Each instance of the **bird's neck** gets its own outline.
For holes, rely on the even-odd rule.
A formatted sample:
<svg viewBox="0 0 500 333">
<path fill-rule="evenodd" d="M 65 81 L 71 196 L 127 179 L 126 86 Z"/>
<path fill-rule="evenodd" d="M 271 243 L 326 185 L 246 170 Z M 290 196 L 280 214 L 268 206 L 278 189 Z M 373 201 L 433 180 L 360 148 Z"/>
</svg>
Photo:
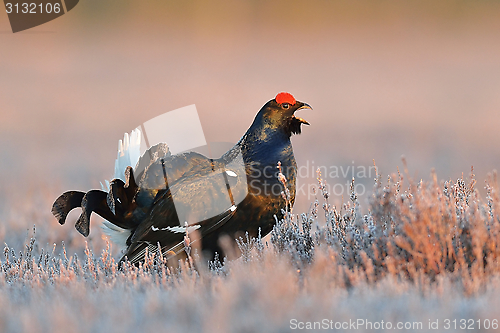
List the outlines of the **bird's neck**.
<svg viewBox="0 0 500 333">
<path fill-rule="evenodd" d="M 277 163 L 274 159 L 286 159 L 292 157 L 293 159 L 293 154 L 290 137 L 284 133 L 284 131 L 268 128 L 263 126 L 255 128 L 252 126 L 242 138 L 239 143 L 245 153 L 245 157 L 254 161 Z M 266 161 L 271 158 L 273 161 Z"/>
<path fill-rule="evenodd" d="M 287 180 L 287 186 L 290 191 L 292 204 L 295 198 L 296 164 L 291 144 L 290 137 L 279 133 L 252 131 L 249 129 L 234 147 L 221 157 L 222 162 L 226 165 L 232 163 L 240 158 L 244 164 L 249 183 L 255 184 L 255 179 L 261 184 L 269 186 L 275 186 L 272 184 L 281 183 L 278 179 L 277 168 L 278 162 L 281 162 L 282 171 Z M 278 197 L 281 201 L 281 195 L 276 195 L 272 197 Z M 254 187 L 250 186 L 248 191 L 252 191 Z"/>
<path fill-rule="evenodd" d="M 247 174 L 252 174 L 262 182 L 268 184 L 279 184 L 277 167 L 279 161 L 281 164 L 281 169 L 287 180 L 287 186 L 290 191 L 292 205 L 295 198 L 295 191 L 297 167 L 291 143 L 289 136 L 274 131 L 270 133 L 248 132 L 244 136 L 240 141 L 240 145 L 247 170 Z"/>
</svg>

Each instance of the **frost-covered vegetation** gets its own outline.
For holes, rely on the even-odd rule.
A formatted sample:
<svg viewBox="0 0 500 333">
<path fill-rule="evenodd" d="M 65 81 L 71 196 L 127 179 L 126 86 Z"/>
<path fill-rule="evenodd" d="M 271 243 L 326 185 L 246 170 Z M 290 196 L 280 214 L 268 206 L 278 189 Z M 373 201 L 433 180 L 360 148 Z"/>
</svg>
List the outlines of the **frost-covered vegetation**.
<svg viewBox="0 0 500 333">
<path fill-rule="evenodd" d="M 441 181 L 433 174 L 430 181 L 412 181 L 406 171 L 385 178 L 377 176 L 368 207 L 362 207 L 353 191 L 348 201 L 335 208 L 318 174 L 318 199 L 312 203 L 310 211 L 300 215 L 287 211 L 284 219 L 278 222 L 270 237 L 254 239 L 242 236 L 234 247 L 225 241 L 227 258 L 205 264 L 193 247 L 187 262 L 170 262 L 151 252 L 145 264 L 138 267 L 128 266 L 118 270 L 115 251 L 108 245 L 97 255 L 87 246 L 79 255 L 79 243 L 68 236 L 67 245 L 45 246 L 38 239 L 48 240 L 43 234 L 58 227 L 49 216 L 33 217 L 55 227 L 30 230 L 23 249 L 6 244 L 0 264 L 0 332 L 149 332 L 199 331 L 214 332 L 281 332 L 300 327 L 333 328 L 340 323 L 357 322 L 357 331 L 372 331 L 375 324 L 386 323 L 379 331 L 429 330 L 429 322 L 438 322 L 439 331 L 445 330 L 446 323 L 460 327 L 462 319 L 469 320 L 466 325 L 482 332 L 488 324 L 491 332 L 499 320 L 500 296 L 500 200 L 495 173 L 485 181 L 486 197 L 481 199 L 473 173 L 455 181 Z M 0 235 L 7 244 L 12 234 L 0 229 Z M 397 323 L 403 323 L 403 329 L 394 329 Z"/>
</svg>

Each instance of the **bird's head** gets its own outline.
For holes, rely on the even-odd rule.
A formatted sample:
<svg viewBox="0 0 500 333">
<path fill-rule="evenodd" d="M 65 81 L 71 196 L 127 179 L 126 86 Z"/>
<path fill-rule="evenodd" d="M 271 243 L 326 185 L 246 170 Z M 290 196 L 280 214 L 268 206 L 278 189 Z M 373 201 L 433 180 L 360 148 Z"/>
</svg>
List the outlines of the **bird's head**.
<svg viewBox="0 0 500 333">
<path fill-rule="evenodd" d="M 293 134 L 301 134 L 301 125 L 303 124 L 310 125 L 307 121 L 294 115 L 297 110 L 306 109 L 312 109 L 310 105 L 296 100 L 290 93 L 284 92 L 280 92 L 276 97 L 265 104 L 260 111 L 256 119 L 260 117 L 264 128 L 269 129 L 283 131 L 286 135 L 290 136 Z"/>
</svg>

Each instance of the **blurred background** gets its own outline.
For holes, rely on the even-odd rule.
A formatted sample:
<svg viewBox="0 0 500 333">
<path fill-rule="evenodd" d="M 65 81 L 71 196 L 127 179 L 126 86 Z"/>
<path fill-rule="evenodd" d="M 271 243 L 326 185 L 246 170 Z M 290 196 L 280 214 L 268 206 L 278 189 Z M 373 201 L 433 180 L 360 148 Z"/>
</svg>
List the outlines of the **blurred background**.
<svg viewBox="0 0 500 333">
<path fill-rule="evenodd" d="M 500 166 L 499 142 L 500 104 L 500 1 L 487 0 L 435 1 L 327 1 L 323 0 L 293 1 L 116 1 L 82 0 L 71 12 L 53 21 L 29 30 L 12 34 L 6 13 L 0 15 L 0 240 L 11 243 L 24 240 L 28 228 L 37 225 L 37 236 L 47 242 L 83 244 L 84 239 L 72 228 L 79 211 L 70 215 L 69 224 L 60 228 L 50 213 L 52 202 L 62 191 L 100 188 L 100 182 L 112 176 L 118 140 L 140 124 L 162 113 L 195 103 L 208 142 L 237 142 L 250 125 L 259 109 L 280 91 L 287 91 L 315 108 L 299 113 L 312 124 L 292 139 L 296 158 L 301 171 L 295 213 L 306 211 L 314 197 L 310 189 L 315 182 L 315 169 L 323 166 L 325 181 L 332 186 L 332 201 L 337 204 L 348 199 L 348 188 L 353 166 L 363 205 L 368 198 L 375 175 L 371 167 L 374 159 L 383 178 L 402 167 L 401 156 L 405 155 L 411 176 L 427 179 L 434 167 L 439 179 L 455 179 L 469 173 L 472 165 L 481 191 L 487 174 Z M 95 222 L 89 239 L 101 246 L 100 232 Z"/>
</svg>

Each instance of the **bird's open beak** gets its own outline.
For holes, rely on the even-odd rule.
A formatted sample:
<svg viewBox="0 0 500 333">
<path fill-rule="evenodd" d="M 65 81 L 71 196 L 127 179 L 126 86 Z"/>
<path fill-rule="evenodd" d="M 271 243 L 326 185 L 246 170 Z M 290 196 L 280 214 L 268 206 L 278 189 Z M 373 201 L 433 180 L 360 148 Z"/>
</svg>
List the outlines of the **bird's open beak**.
<svg viewBox="0 0 500 333">
<path fill-rule="evenodd" d="M 295 111 L 306 109 L 311 109 L 312 111 L 312 107 L 309 104 L 300 102 L 296 102 L 300 105 L 299 106 Z M 295 118 L 300 121 L 300 123 L 308 125 L 311 125 L 307 121 L 299 117 L 297 117 L 294 115 Z"/>
</svg>

